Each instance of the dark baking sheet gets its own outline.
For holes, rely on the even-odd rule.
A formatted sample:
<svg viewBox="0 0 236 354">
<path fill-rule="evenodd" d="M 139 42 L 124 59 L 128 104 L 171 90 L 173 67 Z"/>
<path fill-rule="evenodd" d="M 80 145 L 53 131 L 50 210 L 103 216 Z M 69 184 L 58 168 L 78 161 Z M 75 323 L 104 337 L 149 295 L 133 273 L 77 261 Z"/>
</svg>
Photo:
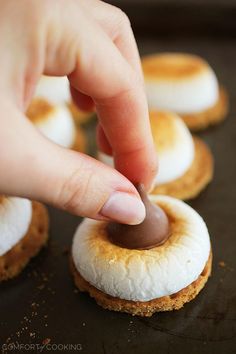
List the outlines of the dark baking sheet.
<svg viewBox="0 0 236 354">
<path fill-rule="evenodd" d="M 19 345 L 25 345 L 21 349 L 31 353 L 39 351 L 39 344 L 46 343 L 53 344 L 54 352 L 73 352 L 75 348 L 83 353 L 110 354 L 126 353 L 145 354 L 162 353 L 175 354 L 179 353 L 204 354 L 236 353 L 236 283 L 235 279 L 236 259 L 236 166 L 235 162 L 236 142 L 236 63 L 236 49 L 234 36 L 191 36 L 191 27 L 187 36 L 177 33 L 166 36 L 154 33 L 147 35 L 143 34 L 137 38 L 141 53 L 148 53 L 158 51 L 184 51 L 196 53 L 207 59 L 213 66 L 220 80 L 229 91 L 231 108 L 229 116 L 225 123 L 199 134 L 210 146 L 215 157 L 215 177 L 209 187 L 196 199 L 190 203 L 204 218 L 207 223 L 211 236 L 214 255 L 213 274 L 205 288 L 196 299 L 177 312 L 156 314 L 151 318 L 140 318 L 104 310 L 85 294 L 78 293 L 73 284 L 68 265 L 68 253 L 73 233 L 81 219 L 49 207 L 51 223 L 49 244 L 17 279 L 0 284 L 0 345 L 13 343 L 6 352 L 19 352 Z M 86 129 L 92 138 L 94 123 L 90 123 Z M 227 17 L 220 20 L 227 22 Z M 65 346 L 70 344 L 75 347 Z"/>
</svg>

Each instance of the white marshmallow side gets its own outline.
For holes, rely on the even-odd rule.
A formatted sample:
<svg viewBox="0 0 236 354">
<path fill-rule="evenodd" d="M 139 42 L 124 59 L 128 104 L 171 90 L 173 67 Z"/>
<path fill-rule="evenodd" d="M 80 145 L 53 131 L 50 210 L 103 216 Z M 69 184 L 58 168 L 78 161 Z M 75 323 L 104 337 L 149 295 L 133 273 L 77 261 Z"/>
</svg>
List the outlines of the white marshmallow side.
<svg viewBox="0 0 236 354">
<path fill-rule="evenodd" d="M 75 141 L 76 133 L 76 128 L 72 117 L 68 109 L 64 106 L 57 106 L 49 115 L 41 119 L 34 122 L 36 126 L 47 138 L 51 140 L 57 144 L 62 146 L 68 148 L 72 147 Z"/>
<path fill-rule="evenodd" d="M 180 177 L 184 175 L 185 173 L 190 167 L 194 159 L 195 152 L 193 139 L 191 134 L 185 124 L 180 118 L 176 116 L 174 123 L 175 133 L 177 138 L 174 144 L 168 149 L 164 149 L 157 152 L 158 159 L 159 163 L 159 170 L 155 178 L 155 184 L 158 185 L 171 182 Z"/>
<path fill-rule="evenodd" d="M 71 101 L 71 96 L 69 86 L 69 82 L 66 76 L 60 77 L 46 76 L 42 76 L 37 85 L 35 90 L 34 97 L 47 99 L 46 100 L 53 104 L 63 104 Z"/>
<path fill-rule="evenodd" d="M 193 140 L 191 134 L 188 129 L 184 123 L 180 118 L 176 116 L 175 123 L 175 133 L 177 137 L 175 145 L 170 144 L 170 148 L 168 149 L 157 151 L 159 166 L 158 172 L 154 180 L 155 185 L 159 185 L 173 181 L 178 178 L 184 175 L 184 174 L 190 167 L 194 159 L 195 152 Z M 98 153 L 98 159 L 102 162 L 114 168 L 114 162 L 112 157 L 100 151 Z"/>
<path fill-rule="evenodd" d="M 32 205 L 30 201 L 26 199 L 19 198 L 13 197 L 6 197 L 0 204 L 0 257 L 6 253 L 20 241 L 26 234 L 30 225 L 32 217 Z"/>
<path fill-rule="evenodd" d="M 146 91 L 149 107 L 152 110 L 168 110 L 182 114 L 199 113 L 213 106 L 217 102 L 219 95 L 219 91 L 218 82 L 214 72 L 210 69 L 188 79 L 177 80 L 165 79 L 167 80 L 154 78 L 153 80 L 146 79 Z"/>
<path fill-rule="evenodd" d="M 124 249 L 112 244 L 108 240 L 104 240 L 96 247 L 96 241 L 91 242 L 91 237 L 95 232 L 99 232 L 100 221 L 85 219 L 80 225 L 77 230 L 74 237 L 72 247 L 72 255 L 75 266 L 84 279 L 101 291 L 112 296 L 127 300 L 138 301 L 147 301 L 176 293 L 196 280 L 203 270 L 210 254 L 210 240 L 207 228 L 202 218 L 189 206 L 183 202 L 170 197 L 162 196 L 157 196 L 151 200 L 167 206 L 169 210 L 174 214 L 181 224 L 185 223 L 184 231 L 182 236 L 174 238 L 174 241 L 159 247 L 154 248 L 150 250 L 130 250 Z"/>
</svg>

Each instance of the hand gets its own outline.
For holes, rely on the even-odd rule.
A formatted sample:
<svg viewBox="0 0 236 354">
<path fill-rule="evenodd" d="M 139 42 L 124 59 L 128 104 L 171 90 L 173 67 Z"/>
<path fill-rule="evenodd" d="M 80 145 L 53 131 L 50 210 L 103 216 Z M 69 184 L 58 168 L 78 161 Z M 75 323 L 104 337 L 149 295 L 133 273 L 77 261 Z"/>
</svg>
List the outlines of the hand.
<svg viewBox="0 0 236 354">
<path fill-rule="evenodd" d="M 0 136 L 0 189 L 1 193 L 39 200 L 79 215 L 99 219 L 113 219 L 126 223 L 135 224 L 141 222 L 145 215 L 145 209 L 132 183 L 142 182 L 148 190 L 156 171 L 156 158 L 149 124 L 147 103 L 145 96 L 138 52 L 130 25 L 126 16 L 121 10 L 97 0 L 20 0 L 0 0 L 0 117 L 1 121 Z M 101 149 L 106 151 L 112 149 L 118 171 L 110 168 L 86 155 L 65 149 L 54 144 L 41 135 L 28 120 L 24 113 L 32 97 L 35 87 L 42 73 L 57 76 L 67 75 L 71 84 L 73 96 L 80 108 L 89 108 L 94 104 L 99 117 L 98 142 Z"/>
</svg>

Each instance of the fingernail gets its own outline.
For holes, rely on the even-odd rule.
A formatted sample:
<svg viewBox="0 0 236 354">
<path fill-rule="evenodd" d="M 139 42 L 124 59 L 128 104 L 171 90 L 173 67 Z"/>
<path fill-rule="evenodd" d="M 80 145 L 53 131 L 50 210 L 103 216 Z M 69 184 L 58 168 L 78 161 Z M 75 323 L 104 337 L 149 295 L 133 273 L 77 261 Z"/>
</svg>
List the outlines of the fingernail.
<svg viewBox="0 0 236 354">
<path fill-rule="evenodd" d="M 114 192 L 106 202 L 101 210 L 100 214 L 104 217 L 123 223 L 131 225 L 135 225 L 140 223 L 144 220 L 146 213 L 145 207 L 142 201 L 137 197 L 133 195 L 127 193 L 121 192 Z"/>
</svg>

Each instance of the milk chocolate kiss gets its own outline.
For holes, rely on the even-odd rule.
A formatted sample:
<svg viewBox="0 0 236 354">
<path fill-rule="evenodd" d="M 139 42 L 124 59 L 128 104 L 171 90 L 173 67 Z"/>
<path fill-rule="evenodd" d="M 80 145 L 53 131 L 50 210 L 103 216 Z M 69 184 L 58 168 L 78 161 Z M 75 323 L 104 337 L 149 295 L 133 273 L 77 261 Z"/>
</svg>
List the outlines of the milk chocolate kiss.
<svg viewBox="0 0 236 354">
<path fill-rule="evenodd" d="M 166 241 L 170 234 L 169 221 L 165 213 L 161 208 L 156 205 L 152 204 L 149 200 L 146 194 L 142 185 L 138 185 L 137 189 L 144 204 L 146 208 L 146 216 L 144 220 L 141 224 L 137 225 L 130 225 L 122 224 L 114 222 L 110 222 L 107 227 L 108 236 L 111 242 L 121 247 L 131 249 L 149 249 L 158 246 L 162 244 Z"/>
</svg>

